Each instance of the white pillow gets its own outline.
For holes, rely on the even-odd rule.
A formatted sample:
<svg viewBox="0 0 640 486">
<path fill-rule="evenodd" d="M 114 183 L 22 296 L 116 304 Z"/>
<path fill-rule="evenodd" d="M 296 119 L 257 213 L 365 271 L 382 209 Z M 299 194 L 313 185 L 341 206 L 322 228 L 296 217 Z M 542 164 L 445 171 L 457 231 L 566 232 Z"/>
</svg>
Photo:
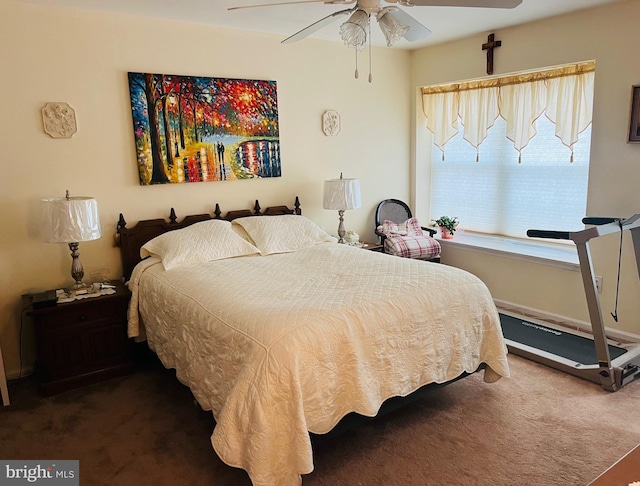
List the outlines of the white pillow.
<svg viewBox="0 0 640 486">
<path fill-rule="evenodd" d="M 260 253 L 256 247 L 233 231 L 231 223 L 225 220 L 208 220 L 191 225 L 182 229 L 167 232 L 151 240 L 141 247 L 140 254 L 142 258 L 152 255 L 159 257 L 166 270 L 182 265 L 205 262 L 234 257 Z"/>
<path fill-rule="evenodd" d="M 336 238 L 332 237 L 316 224 L 303 216 L 295 215 L 281 215 L 279 216 L 254 216 L 235 219 L 233 223 L 242 226 L 258 248 L 262 255 L 291 252 L 325 242 L 337 242 Z"/>
</svg>

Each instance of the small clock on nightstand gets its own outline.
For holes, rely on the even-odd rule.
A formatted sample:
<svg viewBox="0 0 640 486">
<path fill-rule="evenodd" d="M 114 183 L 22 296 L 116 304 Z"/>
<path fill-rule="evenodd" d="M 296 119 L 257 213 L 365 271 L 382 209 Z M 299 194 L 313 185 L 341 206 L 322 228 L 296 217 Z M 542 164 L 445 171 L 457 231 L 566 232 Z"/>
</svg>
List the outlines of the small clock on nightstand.
<svg viewBox="0 0 640 486">
<path fill-rule="evenodd" d="M 112 281 L 116 293 L 98 296 L 31 310 L 27 314 L 33 317 L 37 349 L 36 371 L 38 376 L 40 393 L 47 396 L 81 386 L 95 383 L 110 378 L 123 375 L 133 371 L 132 344 L 127 336 L 127 308 L 131 293 L 120 281 Z"/>
</svg>

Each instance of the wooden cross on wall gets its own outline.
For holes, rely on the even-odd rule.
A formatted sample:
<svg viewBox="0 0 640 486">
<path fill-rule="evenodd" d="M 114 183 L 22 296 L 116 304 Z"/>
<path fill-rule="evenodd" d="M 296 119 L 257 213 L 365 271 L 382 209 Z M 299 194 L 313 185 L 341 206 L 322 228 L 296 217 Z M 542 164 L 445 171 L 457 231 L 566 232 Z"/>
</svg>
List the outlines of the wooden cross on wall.
<svg viewBox="0 0 640 486">
<path fill-rule="evenodd" d="M 488 75 L 493 74 L 493 49 L 501 46 L 501 41 L 495 41 L 495 34 L 493 33 L 488 36 L 487 43 L 482 44 L 482 50 L 487 50 L 487 58 L 486 71 Z"/>
</svg>

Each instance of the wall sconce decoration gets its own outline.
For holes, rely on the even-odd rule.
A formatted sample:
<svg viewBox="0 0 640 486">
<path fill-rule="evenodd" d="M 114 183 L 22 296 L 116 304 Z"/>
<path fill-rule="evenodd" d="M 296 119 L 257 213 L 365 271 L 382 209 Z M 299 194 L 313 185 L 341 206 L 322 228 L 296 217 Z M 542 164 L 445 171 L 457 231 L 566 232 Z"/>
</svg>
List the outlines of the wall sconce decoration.
<svg viewBox="0 0 640 486">
<path fill-rule="evenodd" d="M 334 110 L 328 110 L 324 112 L 322 119 L 322 129 L 325 136 L 337 136 L 341 129 L 341 123 L 340 116 L 338 112 Z"/>
<path fill-rule="evenodd" d="M 53 138 L 69 138 L 76 133 L 77 129 L 76 117 L 74 109 L 64 102 L 49 102 L 42 109 L 42 114 L 44 131 Z"/>
</svg>

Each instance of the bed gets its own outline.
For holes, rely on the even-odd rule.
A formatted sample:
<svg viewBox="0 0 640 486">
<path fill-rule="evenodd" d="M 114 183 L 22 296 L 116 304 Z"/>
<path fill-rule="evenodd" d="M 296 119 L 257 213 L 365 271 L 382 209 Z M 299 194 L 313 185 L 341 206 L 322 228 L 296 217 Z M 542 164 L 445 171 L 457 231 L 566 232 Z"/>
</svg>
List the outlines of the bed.
<svg viewBox="0 0 640 486">
<path fill-rule="evenodd" d="M 223 216 L 217 204 L 213 215 L 201 214 L 178 221 L 172 209 L 169 223 L 162 219 L 142 221 L 128 229 L 122 214 L 118 226 L 124 274 L 132 293 L 129 315 L 129 337 L 145 340 L 167 368 L 175 369 L 177 378 L 190 388 L 201 408 L 212 411 L 216 422 L 211 438 L 213 449 L 226 464 L 245 469 L 255 485 L 298 485 L 313 468 L 311 435 L 329 433 L 344 416 L 353 412 L 366 417 L 375 416 L 387 398 L 409 396 L 426 385 L 446 383 L 482 368 L 487 383 L 509 375 L 506 349 L 493 300 L 485 285 L 470 273 L 440 264 L 400 258 L 341 244 L 301 214 L 298 198 L 292 210 L 282 205 L 261 210 L 257 200 L 253 211 L 231 211 Z"/>
</svg>

